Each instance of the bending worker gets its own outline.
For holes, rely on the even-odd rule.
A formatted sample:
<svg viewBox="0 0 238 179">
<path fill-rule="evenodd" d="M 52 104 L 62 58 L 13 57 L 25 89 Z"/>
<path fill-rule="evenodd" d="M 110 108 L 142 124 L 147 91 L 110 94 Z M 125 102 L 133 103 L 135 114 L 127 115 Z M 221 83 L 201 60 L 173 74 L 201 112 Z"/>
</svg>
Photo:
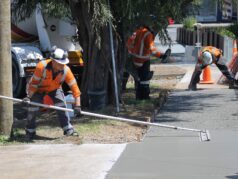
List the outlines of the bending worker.
<svg viewBox="0 0 238 179">
<path fill-rule="evenodd" d="M 132 65 L 138 78 L 136 80 L 134 76 L 134 78 L 136 85 L 136 99 L 142 100 L 145 99 L 149 99 L 150 90 L 149 85 L 149 83 L 153 75 L 153 73 L 150 69 L 150 59 L 151 55 L 158 57 L 162 57 L 162 53 L 158 51 L 155 47 L 154 43 L 155 35 L 157 34 L 154 34 L 155 26 L 151 27 L 146 26 L 144 25 L 137 29 L 133 34 L 128 40 L 126 46 L 127 44 L 127 48 L 130 55 L 130 59 L 128 60 L 132 60 L 133 64 L 134 65 Z M 123 85 L 124 89 L 129 76 L 129 73 L 124 73 Z"/>
<path fill-rule="evenodd" d="M 70 69 L 66 64 L 68 64 L 69 60 L 67 57 L 67 52 L 59 48 L 57 48 L 52 51 L 50 60 L 49 58 L 40 62 L 37 65 L 33 75 L 27 85 L 27 97 L 22 100 L 26 102 L 29 101 L 40 103 L 43 103 L 43 98 L 46 94 L 50 96 L 56 106 L 66 108 L 65 96 L 61 86 L 63 82 L 67 83 L 71 90 L 75 99 L 75 113 L 81 113 L 80 100 L 80 91 L 77 84 L 75 78 Z M 26 130 L 26 134 L 29 139 L 33 139 L 36 134 L 36 124 L 35 120 L 38 110 L 39 112 L 39 107 L 35 106 L 28 106 L 28 112 Z M 58 119 L 63 130 L 63 134 L 67 136 L 78 134 L 74 130 L 73 126 L 70 124 L 70 120 L 68 112 L 60 111 L 57 110 Z"/>
<path fill-rule="evenodd" d="M 232 89 L 237 87 L 237 81 L 234 76 L 228 69 L 227 65 L 226 64 L 226 60 L 222 55 L 222 51 L 219 49 L 212 46 L 207 46 L 203 48 L 202 48 L 201 52 L 198 58 L 198 61 L 196 65 L 188 88 L 190 89 L 188 90 L 197 90 L 197 83 L 199 83 L 201 74 L 203 69 L 209 65 L 213 63 L 216 64 L 216 65 L 222 73 L 229 81 L 229 88 L 231 88 Z"/>
</svg>

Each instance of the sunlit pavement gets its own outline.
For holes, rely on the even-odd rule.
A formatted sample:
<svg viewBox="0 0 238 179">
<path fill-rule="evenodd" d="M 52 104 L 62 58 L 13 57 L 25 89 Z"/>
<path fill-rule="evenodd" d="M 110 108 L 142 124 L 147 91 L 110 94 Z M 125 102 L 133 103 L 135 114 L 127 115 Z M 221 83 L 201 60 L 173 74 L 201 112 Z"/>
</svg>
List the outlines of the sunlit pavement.
<svg viewBox="0 0 238 179">
<path fill-rule="evenodd" d="M 43 145 L 38 145 L 31 144 L 27 145 L 20 145 L 0 146 L 0 179 L 49 179 L 53 178 L 60 179 L 103 179 L 112 166 L 117 160 L 121 153 L 125 149 L 126 144 L 93 144 L 73 145 L 69 144 Z"/>
</svg>

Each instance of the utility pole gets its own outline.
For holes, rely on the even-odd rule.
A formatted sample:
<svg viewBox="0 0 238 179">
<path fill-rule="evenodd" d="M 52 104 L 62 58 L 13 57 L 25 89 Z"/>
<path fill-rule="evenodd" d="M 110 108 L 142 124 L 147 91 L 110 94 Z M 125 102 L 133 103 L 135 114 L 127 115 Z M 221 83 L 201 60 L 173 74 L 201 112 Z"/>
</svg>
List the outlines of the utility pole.
<svg viewBox="0 0 238 179">
<path fill-rule="evenodd" d="M 9 0 L 1 0 L 0 3 L 0 95 L 8 96 L 12 96 L 12 72 L 11 53 L 11 17 L 10 11 L 11 1 Z M 0 135 L 3 135 L 10 136 L 13 122 L 13 102 L 8 100 L 0 99 Z"/>
</svg>

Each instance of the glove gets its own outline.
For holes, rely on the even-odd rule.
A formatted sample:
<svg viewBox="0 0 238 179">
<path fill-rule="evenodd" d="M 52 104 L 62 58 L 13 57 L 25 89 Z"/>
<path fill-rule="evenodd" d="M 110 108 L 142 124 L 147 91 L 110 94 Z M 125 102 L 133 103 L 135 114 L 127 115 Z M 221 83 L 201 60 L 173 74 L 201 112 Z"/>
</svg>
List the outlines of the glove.
<svg viewBox="0 0 238 179">
<path fill-rule="evenodd" d="M 74 113 L 75 111 L 76 116 L 81 116 L 81 106 L 75 106 L 74 109 Z"/>
<path fill-rule="evenodd" d="M 22 99 L 22 103 L 27 104 L 29 104 L 31 102 L 29 97 L 26 97 Z"/>
<path fill-rule="evenodd" d="M 161 60 L 162 58 L 161 62 L 163 63 L 167 63 L 168 58 L 171 54 L 171 49 L 167 49 L 163 55 L 161 55 Z"/>
</svg>

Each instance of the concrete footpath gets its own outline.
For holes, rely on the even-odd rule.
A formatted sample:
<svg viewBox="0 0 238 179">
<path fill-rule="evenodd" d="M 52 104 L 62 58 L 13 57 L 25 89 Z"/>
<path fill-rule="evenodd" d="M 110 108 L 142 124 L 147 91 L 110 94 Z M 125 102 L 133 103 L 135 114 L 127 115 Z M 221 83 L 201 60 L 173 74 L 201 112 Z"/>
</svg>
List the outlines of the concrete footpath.
<svg viewBox="0 0 238 179">
<path fill-rule="evenodd" d="M 73 145 L 69 144 L 45 145 L 36 145 L 32 144 L 30 145 L 22 145 L 0 146 L 0 179 L 103 179 L 112 166 L 117 160 L 121 153 L 125 149 L 126 144 L 93 144 Z"/>
<path fill-rule="evenodd" d="M 160 113 L 156 117 L 156 122 L 164 124 L 199 129 L 209 129 L 211 136 L 211 141 L 207 142 L 200 142 L 197 132 L 182 131 L 155 127 L 151 127 L 142 143 L 136 143 L 128 144 L 121 156 L 109 172 L 106 179 L 155 179 L 159 178 L 164 179 L 238 179 L 238 90 L 231 90 L 226 86 L 214 84 L 206 85 L 199 85 L 199 91 L 187 91 L 186 89 L 194 66 L 188 65 L 182 65 L 187 68 L 188 72 L 177 86 L 178 89 L 171 93 L 167 102 Z M 219 80 L 220 74 L 215 67 L 211 67 L 214 81 Z"/>
</svg>

